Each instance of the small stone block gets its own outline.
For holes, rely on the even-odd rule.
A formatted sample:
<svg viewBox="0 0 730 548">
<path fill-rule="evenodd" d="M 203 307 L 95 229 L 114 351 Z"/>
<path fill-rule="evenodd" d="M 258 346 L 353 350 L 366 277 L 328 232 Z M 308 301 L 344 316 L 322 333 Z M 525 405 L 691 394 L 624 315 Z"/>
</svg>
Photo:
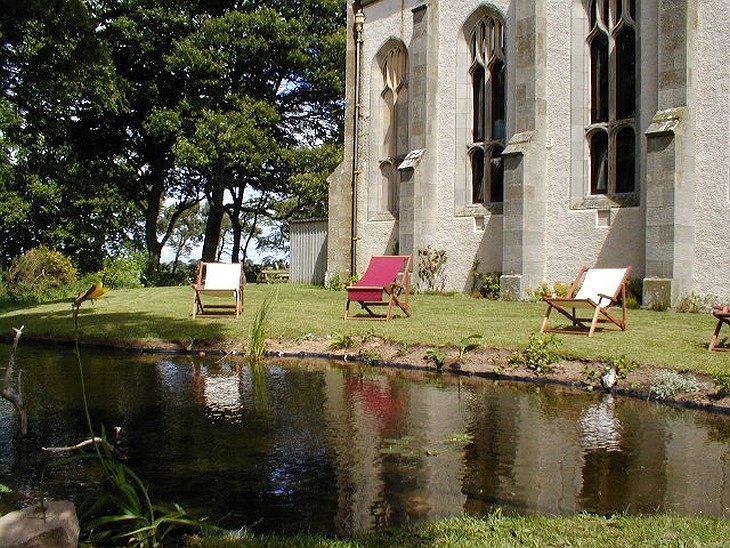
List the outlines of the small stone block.
<svg viewBox="0 0 730 548">
<path fill-rule="evenodd" d="M 19 548 L 23 547 L 44 548 L 56 548 L 77 547 L 80 528 L 73 503 L 68 501 L 47 501 L 43 505 L 39 504 L 6 514 L 0 518 L 0 548 Z"/>
</svg>

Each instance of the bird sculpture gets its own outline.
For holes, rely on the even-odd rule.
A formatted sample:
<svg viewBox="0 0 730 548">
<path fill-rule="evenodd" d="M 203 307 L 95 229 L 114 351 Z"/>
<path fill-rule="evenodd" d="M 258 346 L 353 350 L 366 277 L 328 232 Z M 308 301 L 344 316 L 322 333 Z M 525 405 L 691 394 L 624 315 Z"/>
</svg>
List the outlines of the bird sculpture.
<svg viewBox="0 0 730 548">
<path fill-rule="evenodd" d="M 610 368 L 601 376 L 600 381 L 602 386 L 605 390 L 610 391 L 612 387 L 617 383 L 618 377 L 616 370 L 614 368 Z"/>
<path fill-rule="evenodd" d="M 74 299 L 73 304 L 75 307 L 79 307 L 82 303 L 88 300 L 93 301 L 103 296 L 109 289 L 104 287 L 101 281 L 97 281 L 82 295 L 78 296 Z"/>
</svg>

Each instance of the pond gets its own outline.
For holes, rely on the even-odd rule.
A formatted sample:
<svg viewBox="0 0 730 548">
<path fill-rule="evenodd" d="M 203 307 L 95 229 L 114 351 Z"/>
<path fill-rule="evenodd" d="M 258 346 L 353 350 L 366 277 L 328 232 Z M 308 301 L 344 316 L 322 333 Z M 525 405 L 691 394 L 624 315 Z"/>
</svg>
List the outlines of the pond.
<svg viewBox="0 0 730 548">
<path fill-rule="evenodd" d="M 698 411 L 677 410 L 654 403 L 562 388 L 433 375 L 428 377 L 356 364 L 278 359 L 256 369 L 234 358 L 117 354 L 82 349 L 91 413 L 95 426 L 122 427 L 117 447 L 127 463 L 147 482 L 154 500 L 180 503 L 191 513 L 232 528 L 247 526 L 258 532 L 294 532 L 306 530 L 334 534 L 467 513 L 484 514 L 499 506 L 504 512 L 564 514 L 586 511 L 600 514 L 666 512 L 684 515 L 730 516 L 730 418 Z M 42 488 L 54 497 L 80 498 L 92 486 L 81 464 L 56 465 L 62 458 L 40 448 L 72 445 L 86 438 L 78 373 L 71 349 L 59 347 L 39 348 L 21 344 L 17 357 L 29 414 L 29 436 L 21 442 L 14 439 L 15 420 L 13 406 L 0 399 L 0 482 L 16 490 L 15 505 L 30 501 Z M 9 348 L 0 345 L 0 363 L 6 362 Z"/>
</svg>

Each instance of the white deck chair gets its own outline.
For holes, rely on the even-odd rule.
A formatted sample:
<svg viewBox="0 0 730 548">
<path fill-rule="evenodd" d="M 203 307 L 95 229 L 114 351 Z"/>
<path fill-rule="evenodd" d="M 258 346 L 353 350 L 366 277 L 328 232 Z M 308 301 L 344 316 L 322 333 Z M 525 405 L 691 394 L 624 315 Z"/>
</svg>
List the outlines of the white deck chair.
<svg viewBox="0 0 730 548">
<path fill-rule="evenodd" d="M 622 330 L 626 330 L 626 284 L 631 270 L 631 266 L 624 268 L 590 268 L 582 267 L 571 287 L 567 297 L 543 297 L 548 306 L 540 332 L 575 333 L 593 335 L 598 323 L 609 322 L 614 324 Z M 548 329 L 549 318 L 553 309 L 570 319 L 574 328 L 580 327 L 584 330 L 563 330 Z M 611 315 L 610 309 L 620 301 L 623 316 L 619 319 Z M 592 312 L 591 316 L 580 317 L 578 309 L 588 309 Z"/>
<path fill-rule="evenodd" d="M 236 319 L 241 315 L 244 288 L 245 284 L 245 277 L 242 273 L 242 263 L 227 264 L 223 263 L 200 262 L 195 281 L 191 286 L 194 290 L 193 318 L 199 315 L 235 315 Z M 208 302 L 207 297 L 234 299 L 234 304 L 212 304 Z M 206 296 L 206 302 L 203 301 L 203 296 Z"/>
</svg>

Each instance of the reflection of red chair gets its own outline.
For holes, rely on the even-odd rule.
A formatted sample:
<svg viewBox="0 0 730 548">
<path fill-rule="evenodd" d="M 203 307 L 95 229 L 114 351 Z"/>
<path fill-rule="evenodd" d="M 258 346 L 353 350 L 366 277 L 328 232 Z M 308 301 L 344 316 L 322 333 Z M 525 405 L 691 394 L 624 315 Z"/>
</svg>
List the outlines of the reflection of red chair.
<svg viewBox="0 0 730 548">
<path fill-rule="evenodd" d="M 411 255 L 392 255 L 390 256 L 372 256 L 367 268 L 360 279 L 354 284 L 347 287 L 347 301 L 344 319 L 378 319 L 389 320 L 392 316 L 392 309 L 395 305 L 402 310 L 406 316 L 410 316 L 408 305 Z M 349 316 L 350 302 L 357 302 L 367 312 L 369 316 Z M 387 311 L 385 315 L 377 315 L 371 310 L 375 306 L 387 306 Z"/>
<path fill-rule="evenodd" d="M 593 335 L 598 323 L 610 322 L 619 327 L 622 331 L 626 329 L 626 284 L 631 268 L 590 268 L 582 267 L 571 287 L 567 297 L 545 297 L 544 301 L 549 305 L 540 332 L 577 333 L 585 333 L 589 336 Z M 550 315 L 553 309 L 570 319 L 574 327 L 581 327 L 588 331 L 556 330 L 547 328 Z M 618 319 L 611 315 L 610 309 L 620 301 L 622 309 L 622 318 Z M 577 309 L 589 309 L 591 315 L 587 317 L 580 317 Z M 590 325 L 585 324 L 590 321 Z"/>
<path fill-rule="evenodd" d="M 708 348 L 712 351 L 725 351 L 730 350 L 730 347 L 719 347 L 717 346 L 719 334 L 722 326 L 724 324 L 730 325 L 730 306 L 714 306 L 712 312 L 713 316 L 718 320 Z"/>
</svg>

